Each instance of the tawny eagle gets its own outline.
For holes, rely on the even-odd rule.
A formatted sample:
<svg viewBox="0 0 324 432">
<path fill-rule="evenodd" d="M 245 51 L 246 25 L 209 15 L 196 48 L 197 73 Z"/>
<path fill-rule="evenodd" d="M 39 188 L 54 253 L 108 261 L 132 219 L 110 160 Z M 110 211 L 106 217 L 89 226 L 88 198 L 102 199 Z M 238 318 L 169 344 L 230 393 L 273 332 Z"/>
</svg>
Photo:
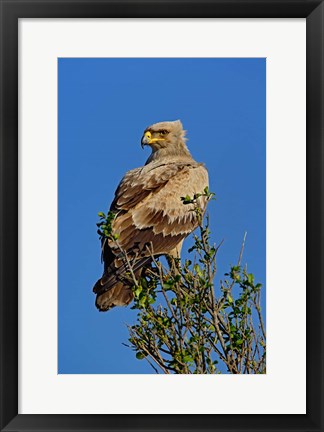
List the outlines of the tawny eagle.
<svg viewBox="0 0 324 432">
<path fill-rule="evenodd" d="M 121 250 L 126 252 L 131 262 L 135 275 L 139 276 L 142 268 L 152 260 L 152 256 L 168 255 L 179 257 L 183 241 L 198 225 L 197 215 L 192 204 L 184 205 L 181 197 L 190 196 L 200 193 L 208 186 L 208 172 L 202 163 L 197 163 L 192 157 L 186 145 L 185 132 L 179 120 L 156 123 L 145 129 L 141 142 L 142 146 L 151 146 L 152 152 L 143 167 L 133 169 L 127 172 L 117 188 L 110 209 L 115 215 L 112 225 L 113 232 L 119 239 L 115 241 L 104 239 L 102 243 L 102 256 L 104 264 L 103 276 L 97 281 L 93 289 L 96 294 L 96 306 L 101 311 L 106 311 L 115 306 L 128 305 L 133 298 L 132 285 L 125 275 L 129 270 L 122 255 Z M 197 201 L 203 212 L 206 206 L 206 198 L 201 196 Z"/>
</svg>

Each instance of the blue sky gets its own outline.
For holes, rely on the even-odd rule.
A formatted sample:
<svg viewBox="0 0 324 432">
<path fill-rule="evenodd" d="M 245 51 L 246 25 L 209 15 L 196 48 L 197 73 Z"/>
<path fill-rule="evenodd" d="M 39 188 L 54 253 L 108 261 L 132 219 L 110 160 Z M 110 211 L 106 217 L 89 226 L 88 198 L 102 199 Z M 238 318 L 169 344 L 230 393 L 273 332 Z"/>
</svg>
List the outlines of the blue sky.
<svg viewBox="0 0 324 432">
<path fill-rule="evenodd" d="M 212 238 L 216 243 L 225 240 L 218 254 L 218 277 L 222 276 L 237 260 L 245 230 L 247 238 L 243 261 L 265 287 L 266 277 L 265 257 L 266 213 L 265 179 L 266 173 L 266 59 L 124 59 L 58 59 L 59 189 L 58 203 L 59 207 L 58 362 L 58 373 L 76 374 L 111 373 L 155 373 L 146 360 L 137 360 L 131 350 L 121 344 L 129 339 L 126 323 L 133 324 L 136 313 L 129 308 L 116 308 L 106 313 L 99 313 L 95 307 L 92 287 L 101 274 L 100 245 L 96 231 L 97 213 L 108 209 L 117 186 L 126 171 L 144 164 L 149 154 L 149 148 L 141 149 L 140 142 L 144 128 L 155 122 L 180 119 L 187 131 L 188 146 L 195 160 L 206 163 L 210 178 L 210 190 L 216 193 L 217 200 L 210 203 L 209 210 L 211 221 Z M 190 242 L 188 238 L 183 249 L 188 250 Z M 263 294 L 263 308 L 265 311 L 265 294 Z"/>
</svg>

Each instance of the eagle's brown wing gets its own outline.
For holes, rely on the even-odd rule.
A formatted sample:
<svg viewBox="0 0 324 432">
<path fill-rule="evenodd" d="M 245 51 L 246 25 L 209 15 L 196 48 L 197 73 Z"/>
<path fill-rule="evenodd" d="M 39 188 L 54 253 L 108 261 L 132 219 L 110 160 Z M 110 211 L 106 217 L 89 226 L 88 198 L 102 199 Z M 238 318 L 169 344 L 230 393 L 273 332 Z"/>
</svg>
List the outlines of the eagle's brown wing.
<svg viewBox="0 0 324 432">
<path fill-rule="evenodd" d="M 183 204 L 181 197 L 188 195 L 192 197 L 195 193 L 201 193 L 208 184 L 208 174 L 204 166 L 193 161 L 187 162 L 180 161 L 156 166 L 145 165 L 145 167 L 129 171 L 125 176 L 118 187 L 111 208 L 116 214 L 112 227 L 114 233 L 118 235 L 118 243 L 110 241 L 104 244 L 103 257 L 105 264 L 104 274 L 94 287 L 94 291 L 107 297 L 111 296 L 110 291 L 123 276 L 127 269 L 120 255 L 120 247 L 134 258 L 134 271 L 139 273 L 141 267 L 151 260 L 150 255 L 172 254 L 185 237 L 197 227 L 198 223 L 193 204 Z M 205 197 L 200 197 L 198 202 L 203 211 L 206 204 Z M 132 297 L 129 292 L 130 301 Z"/>
<path fill-rule="evenodd" d="M 117 211 L 117 216 L 113 224 L 113 229 L 119 236 L 119 244 L 126 252 L 131 250 L 136 246 L 142 251 L 146 243 L 152 243 L 154 254 L 167 254 L 175 248 L 180 241 L 196 228 L 197 222 L 193 204 L 184 205 L 181 197 L 188 195 L 192 197 L 195 193 L 201 193 L 208 184 L 208 174 L 203 165 L 193 162 L 191 163 L 175 163 L 162 165 L 152 169 L 144 169 L 140 172 L 126 176 L 117 190 L 112 210 Z M 204 210 L 205 204 L 205 198 L 200 198 L 200 205 Z"/>
</svg>

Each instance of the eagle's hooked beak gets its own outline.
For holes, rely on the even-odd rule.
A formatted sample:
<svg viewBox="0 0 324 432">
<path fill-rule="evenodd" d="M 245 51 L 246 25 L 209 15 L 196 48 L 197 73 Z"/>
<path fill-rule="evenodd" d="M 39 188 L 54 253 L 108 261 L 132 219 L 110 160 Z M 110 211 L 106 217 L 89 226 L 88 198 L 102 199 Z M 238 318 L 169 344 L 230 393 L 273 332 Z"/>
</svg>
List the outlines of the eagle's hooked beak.
<svg viewBox="0 0 324 432">
<path fill-rule="evenodd" d="M 150 144 L 152 135 L 151 134 L 149 131 L 146 131 L 143 136 L 141 140 L 141 145 L 143 149 L 145 145 L 149 145 Z"/>
<path fill-rule="evenodd" d="M 154 143 L 158 141 L 163 141 L 166 139 L 162 138 L 152 138 L 152 135 L 150 131 L 146 131 L 143 136 L 141 141 L 141 145 L 143 149 L 145 145 L 149 145 Z"/>
</svg>

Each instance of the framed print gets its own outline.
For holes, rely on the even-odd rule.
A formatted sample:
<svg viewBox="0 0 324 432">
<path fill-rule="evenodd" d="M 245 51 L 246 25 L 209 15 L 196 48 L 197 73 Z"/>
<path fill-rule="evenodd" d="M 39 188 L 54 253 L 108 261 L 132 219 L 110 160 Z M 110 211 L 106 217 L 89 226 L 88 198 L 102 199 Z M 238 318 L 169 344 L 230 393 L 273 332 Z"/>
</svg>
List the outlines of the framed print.
<svg viewBox="0 0 324 432">
<path fill-rule="evenodd" d="M 324 430 L 321 412 L 323 361 L 322 231 L 323 61 L 323 2 L 166 2 L 55 1 L 29 2 L 1 1 L 1 430 L 247 430 Z"/>
</svg>

